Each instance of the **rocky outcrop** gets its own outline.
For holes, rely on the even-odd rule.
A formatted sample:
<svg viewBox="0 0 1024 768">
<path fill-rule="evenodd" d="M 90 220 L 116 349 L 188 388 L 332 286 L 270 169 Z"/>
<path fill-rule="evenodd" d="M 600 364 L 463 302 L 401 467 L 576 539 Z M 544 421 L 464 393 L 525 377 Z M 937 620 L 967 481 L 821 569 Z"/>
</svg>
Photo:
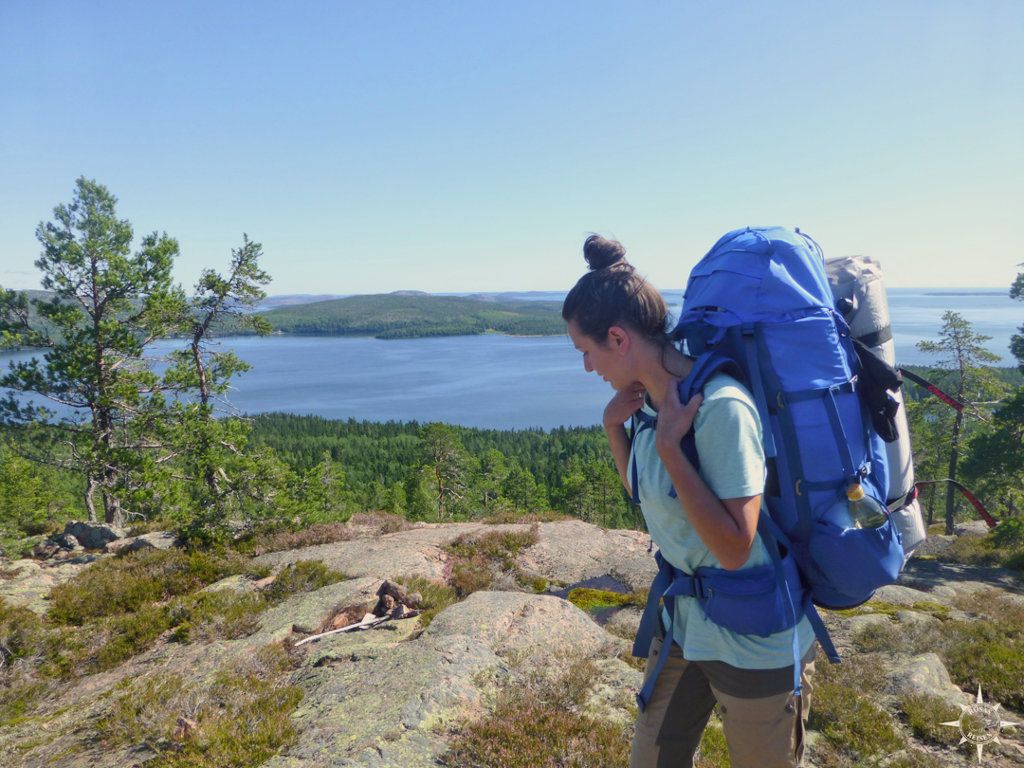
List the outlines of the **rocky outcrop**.
<svg viewBox="0 0 1024 768">
<path fill-rule="evenodd" d="M 123 538 L 125 534 L 121 528 L 108 523 L 80 521 L 71 521 L 66 524 L 64 533 L 72 535 L 85 549 L 103 549 L 108 542 Z"/>
<path fill-rule="evenodd" d="M 123 554 L 148 549 L 155 549 L 166 550 L 178 545 L 176 534 L 169 531 L 155 531 L 137 536 L 118 539 L 106 543 L 104 548 L 107 553 Z"/>
<path fill-rule="evenodd" d="M 641 673 L 622 661 L 641 612 L 632 606 L 618 612 L 602 627 L 591 616 L 553 594 L 533 594 L 509 578 L 506 591 L 479 591 L 439 612 L 424 630 L 418 618 L 394 620 L 373 629 L 328 635 L 303 645 L 291 680 L 305 695 L 291 716 L 300 733 L 294 744 L 263 764 L 266 768 L 435 768 L 452 730 L 486 713 L 500 692 L 532 670 L 562 670 L 571 658 L 587 658 L 595 665 L 586 712 L 628 730 L 631 720 L 630 699 L 641 683 Z M 80 679 L 47 703 L 43 711 L 0 732 L 0 765 L 108 768 L 140 765 L 154 755 L 143 748 L 111 747 L 99 743 L 94 725 L 106 715 L 119 692 L 159 674 L 172 674 L 202 687 L 230 660 L 247 658 L 268 643 L 293 642 L 330 625 L 332 619 L 390 606 L 383 596 L 413 605 L 413 596 L 381 587 L 395 576 L 415 575 L 441 580 L 450 572 L 451 556 L 444 546 L 458 537 L 500 531 L 528 531 L 529 525 L 422 525 L 388 534 L 354 532 L 350 540 L 260 556 L 256 561 L 277 571 L 286 564 L 315 558 L 351 577 L 309 593 L 292 596 L 259 614 L 259 629 L 242 639 L 184 645 L 166 640 L 113 670 Z M 645 590 L 655 570 L 644 533 L 605 530 L 575 520 L 537 525 L 537 543 L 520 550 L 514 557 L 517 570 L 564 587 L 608 575 L 632 589 Z M 962 597 L 991 582 L 981 571 L 963 571 L 935 561 L 912 562 L 902 584 L 884 588 L 858 614 L 824 614 L 842 654 L 857 654 L 853 638 L 868 625 L 904 627 L 910 632 L 961 613 Z M 893 711 L 900 696 L 923 693 L 956 704 L 971 698 L 952 683 L 938 655 L 904 656 L 895 651 L 873 654 L 882 684 L 877 703 Z M 11 564 L 17 576 L 0 581 L 0 595 L 14 583 L 21 602 L 43 611 L 47 589 L 66 576 L 60 569 L 85 567 L 21 561 Z M 205 590 L 256 591 L 269 585 L 234 575 L 209 586 Z M 949 749 L 949 761 L 937 752 L 937 765 L 960 765 L 958 754 Z M 1021 589 L 1003 572 L 1009 589 Z"/>
</svg>

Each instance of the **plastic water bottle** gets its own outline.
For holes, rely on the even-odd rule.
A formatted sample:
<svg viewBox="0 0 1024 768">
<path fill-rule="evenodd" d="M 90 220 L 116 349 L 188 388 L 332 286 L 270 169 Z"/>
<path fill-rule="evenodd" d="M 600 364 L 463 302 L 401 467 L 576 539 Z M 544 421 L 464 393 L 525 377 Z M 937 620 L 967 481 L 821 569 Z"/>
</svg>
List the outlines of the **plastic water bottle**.
<svg viewBox="0 0 1024 768">
<path fill-rule="evenodd" d="M 846 492 L 848 502 L 847 509 L 854 528 L 878 528 L 887 521 L 887 508 L 871 496 L 867 495 L 859 483 L 852 483 Z"/>
</svg>

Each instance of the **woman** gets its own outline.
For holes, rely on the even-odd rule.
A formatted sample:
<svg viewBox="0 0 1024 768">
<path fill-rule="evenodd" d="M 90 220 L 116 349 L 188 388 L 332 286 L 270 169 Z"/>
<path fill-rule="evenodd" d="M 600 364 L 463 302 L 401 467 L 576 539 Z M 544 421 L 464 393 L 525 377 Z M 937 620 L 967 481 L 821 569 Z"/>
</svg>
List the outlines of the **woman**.
<svg viewBox="0 0 1024 768">
<path fill-rule="evenodd" d="M 750 394 L 737 380 L 719 372 L 687 403 L 680 402 L 678 387 L 694 364 L 673 345 L 666 331 L 667 309 L 660 293 L 633 270 L 620 243 L 593 234 L 583 245 L 589 269 L 568 294 L 562 312 L 575 347 L 582 353 L 584 368 L 608 381 L 615 392 L 605 409 L 603 423 L 619 474 L 627 490 L 637 489 L 648 530 L 666 561 L 690 575 L 700 566 L 739 570 L 771 562 L 757 531 L 765 474 L 760 422 Z M 814 654 L 814 634 L 805 617 L 792 629 L 764 636 L 737 633 L 710 621 L 695 598 L 678 596 L 672 621 L 670 655 L 637 722 L 631 757 L 631 768 L 689 766 L 716 701 L 734 768 L 769 768 L 800 765 Z M 632 443 L 623 424 L 642 409 L 657 427 L 638 431 Z M 794 630 L 802 659 L 802 696 L 793 696 Z M 689 460 L 680 443 L 693 426 L 699 469 Z M 646 669 L 650 677 L 663 639 L 652 641 Z M 669 619 L 662 611 L 662 635 Z"/>
</svg>

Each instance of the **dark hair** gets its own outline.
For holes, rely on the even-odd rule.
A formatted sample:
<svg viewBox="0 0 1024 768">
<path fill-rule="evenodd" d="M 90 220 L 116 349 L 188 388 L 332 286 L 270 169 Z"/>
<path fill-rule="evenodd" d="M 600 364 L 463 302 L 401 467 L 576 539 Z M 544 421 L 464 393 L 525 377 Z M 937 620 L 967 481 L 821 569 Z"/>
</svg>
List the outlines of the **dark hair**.
<svg viewBox="0 0 1024 768">
<path fill-rule="evenodd" d="M 583 248 L 584 256 L 590 270 L 580 278 L 568 294 L 563 304 L 562 315 L 565 322 L 573 321 L 584 334 L 602 344 L 606 341 L 608 329 L 614 325 L 626 326 L 661 346 L 671 342 L 666 331 L 667 309 L 662 295 L 638 273 L 625 258 L 626 252 L 621 243 L 593 234 L 586 239 Z"/>
</svg>

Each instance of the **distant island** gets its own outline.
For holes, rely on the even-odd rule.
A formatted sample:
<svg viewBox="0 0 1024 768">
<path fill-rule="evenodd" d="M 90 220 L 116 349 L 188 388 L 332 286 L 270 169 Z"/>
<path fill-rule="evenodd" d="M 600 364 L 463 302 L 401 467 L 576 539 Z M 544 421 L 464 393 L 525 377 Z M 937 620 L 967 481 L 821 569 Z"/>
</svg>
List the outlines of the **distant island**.
<svg viewBox="0 0 1024 768">
<path fill-rule="evenodd" d="M 560 313 L 562 302 L 554 301 L 441 296 L 409 291 L 385 294 L 362 295 L 277 308 L 261 313 L 277 332 L 296 335 L 369 336 L 384 339 L 412 338 L 500 333 L 514 335 L 556 335 L 565 333 L 565 325 Z M 230 332 L 230 328 L 224 327 L 222 333 Z"/>
<path fill-rule="evenodd" d="M 924 295 L 929 296 L 980 296 L 1007 295 L 1006 289 L 992 289 L 990 290 L 960 291 L 933 291 L 925 292 Z"/>
</svg>

